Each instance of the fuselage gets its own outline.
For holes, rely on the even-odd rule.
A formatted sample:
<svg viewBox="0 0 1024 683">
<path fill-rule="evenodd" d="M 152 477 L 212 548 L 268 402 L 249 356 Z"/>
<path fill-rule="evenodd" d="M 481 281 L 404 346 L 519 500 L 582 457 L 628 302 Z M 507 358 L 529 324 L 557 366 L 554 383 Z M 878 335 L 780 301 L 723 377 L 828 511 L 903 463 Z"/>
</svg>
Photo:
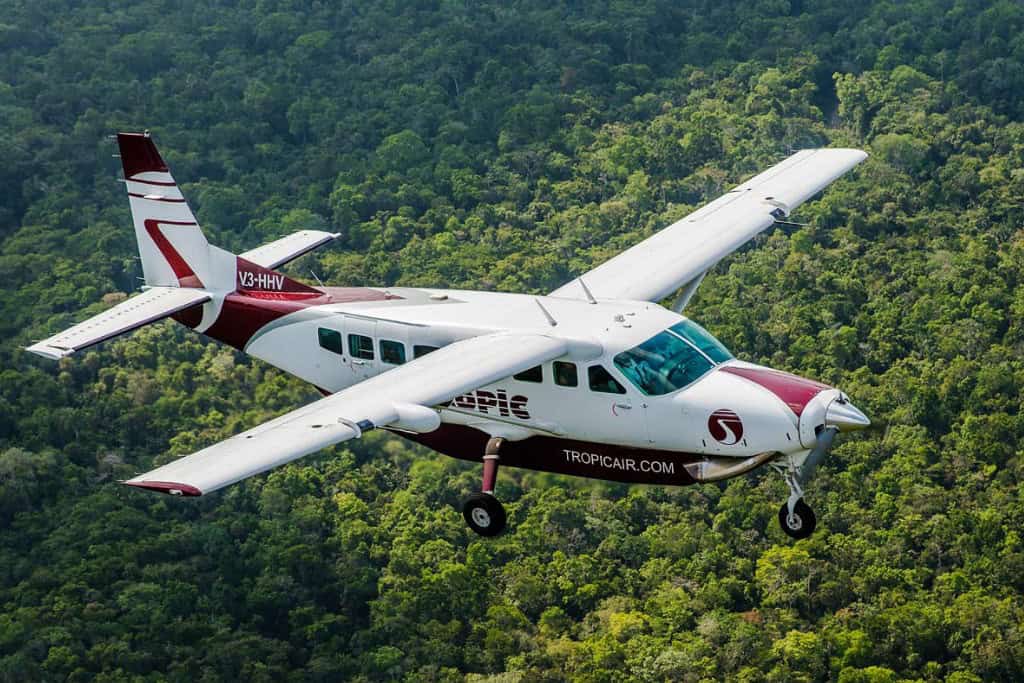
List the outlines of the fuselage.
<svg viewBox="0 0 1024 683">
<path fill-rule="evenodd" d="M 574 340 L 571 354 L 457 397 L 439 409 L 442 428 L 423 434 L 402 434 L 454 457 L 478 461 L 487 440 L 497 435 L 506 441 L 501 460 L 509 465 L 613 480 L 683 485 L 695 481 L 696 464 L 783 457 L 806 457 L 829 408 L 842 394 L 826 385 L 734 359 L 712 338 L 682 316 L 653 303 L 638 301 L 590 301 L 557 297 L 439 289 L 323 288 L 315 293 L 257 292 L 242 289 L 214 300 L 181 321 L 318 387 L 323 393 L 334 393 L 460 339 L 507 330 L 533 331 Z"/>
</svg>

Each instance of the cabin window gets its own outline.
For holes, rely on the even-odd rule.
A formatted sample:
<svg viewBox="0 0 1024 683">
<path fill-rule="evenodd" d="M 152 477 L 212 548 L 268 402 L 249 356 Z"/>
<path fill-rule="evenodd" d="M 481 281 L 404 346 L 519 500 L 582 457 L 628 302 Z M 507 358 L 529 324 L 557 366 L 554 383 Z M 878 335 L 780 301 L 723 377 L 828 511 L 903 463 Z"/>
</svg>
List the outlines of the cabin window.
<svg viewBox="0 0 1024 683">
<path fill-rule="evenodd" d="M 553 371 L 555 382 L 558 386 L 569 387 L 578 387 L 578 376 L 577 367 L 574 363 L 559 361 L 553 362 Z"/>
<path fill-rule="evenodd" d="M 372 339 L 366 336 L 355 334 L 348 334 L 349 353 L 354 358 L 368 360 L 374 360 L 374 352 Z"/>
<path fill-rule="evenodd" d="M 669 328 L 671 332 L 687 340 L 714 362 L 720 363 L 730 360 L 734 357 L 723 344 L 699 325 L 687 319 Z"/>
<path fill-rule="evenodd" d="M 602 365 L 593 365 L 588 368 L 588 374 L 589 386 L 592 391 L 605 393 L 622 394 L 626 393 L 625 389 Z"/>
<path fill-rule="evenodd" d="M 405 347 L 403 343 L 397 341 L 381 339 L 379 343 L 380 349 L 380 355 L 382 362 L 394 365 L 399 365 L 404 364 L 406 359 L 405 354 Z"/>
<path fill-rule="evenodd" d="M 539 383 L 543 382 L 543 371 L 542 366 L 535 366 L 517 374 L 513 375 L 514 379 L 525 382 Z"/>
<path fill-rule="evenodd" d="M 414 353 L 414 358 L 419 358 L 439 349 L 439 347 L 432 346 L 426 345 L 414 345 L 413 349 Z"/>
<path fill-rule="evenodd" d="M 320 347 L 337 354 L 343 355 L 344 351 L 341 333 L 335 330 L 324 328 L 318 328 L 318 338 Z"/>
<path fill-rule="evenodd" d="M 615 365 L 630 382 L 646 395 L 663 395 L 680 389 L 690 384 L 714 367 L 709 360 L 693 346 L 677 336 L 666 331 L 658 334 L 632 349 L 617 354 L 614 359 Z"/>
</svg>

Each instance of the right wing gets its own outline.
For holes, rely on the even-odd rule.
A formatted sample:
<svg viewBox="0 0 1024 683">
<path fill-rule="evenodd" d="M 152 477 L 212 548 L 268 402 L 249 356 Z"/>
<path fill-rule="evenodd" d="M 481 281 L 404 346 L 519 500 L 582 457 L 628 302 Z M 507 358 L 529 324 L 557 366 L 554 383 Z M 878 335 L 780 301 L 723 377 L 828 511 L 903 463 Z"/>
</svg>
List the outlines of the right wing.
<svg viewBox="0 0 1024 683">
<path fill-rule="evenodd" d="M 552 292 L 552 296 L 589 298 L 588 291 L 598 298 L 659 301 L 687 284 L 695 289 L 704 273 L 757 234 L 768 228 L 865 159 L 866 153 L 853 149 L 810 149 L 798 152 L 689 215 Z"/>
<path fill-rule="evenodd" d="M 268 269 L 274 269 L 338 237 L 341 233 L 331 233 L 314 230 L 301 230 L 238 255 L 244 259 Z"/>
<path fill-rule="evenodd" d="M 62 332 L 29 346 L 26 350 L 44 357 L 56 360 L 87 347 L 210 300 L 210 295 L 203 289 L 170 287 L 151 287 L 142 293 L 127 300 Z"/>
<path fill-rule="evenodd" d="M 386 426 L 423 426 L 422 432 L 436 428 L 438 419 L 433 407 L 475 388 L 486 385 L 562 355 L 568 350 L 568 341 L 535 333 L 495 333 L 459 341 L 209 447 L 124 482 L 128 485 L 179 495 L 198 496 L 299 458 L 334 444 L 358 437 L 366 430 Z"/>
</svg>

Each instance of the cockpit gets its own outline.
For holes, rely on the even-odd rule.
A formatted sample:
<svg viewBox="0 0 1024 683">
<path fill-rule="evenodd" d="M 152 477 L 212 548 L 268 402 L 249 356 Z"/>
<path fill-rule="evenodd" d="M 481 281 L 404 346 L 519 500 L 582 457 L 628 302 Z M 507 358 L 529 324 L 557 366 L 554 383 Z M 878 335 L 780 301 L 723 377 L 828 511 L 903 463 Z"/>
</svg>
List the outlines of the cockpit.
<svg viewBox="0 0 1024 683">
<path fill-rule="evenodd" d="M 614 357 L 614 364 L 633 385 L 646 395 L 663 395 L 684 388 L 708 372 L 716 365 L 734 358 L 725 346 L 699 325 L 689 320 L 683 320 L 633 348 L 618 354 Z"/>
</svg>

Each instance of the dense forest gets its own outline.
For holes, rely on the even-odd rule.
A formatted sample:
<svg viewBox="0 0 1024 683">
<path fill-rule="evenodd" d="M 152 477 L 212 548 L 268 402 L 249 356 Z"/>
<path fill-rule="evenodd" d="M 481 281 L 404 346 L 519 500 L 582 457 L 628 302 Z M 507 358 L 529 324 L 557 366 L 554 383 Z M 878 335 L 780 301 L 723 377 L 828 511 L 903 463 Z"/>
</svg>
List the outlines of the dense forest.
<svg viewBox="0 0 1024 683">
<path fill-rule="evenodd" d="M 1024 681 L 1024 413 L 1024 230 L 1024 6 L 1012 0 L 919 0 L 854 3 L 831 0 L 565 2 L 240 0 L 8 0 L 0 22 L 0 681 L 101 681 L 560 681 Z M 500 539 L 479 539 L 465 527 L 458 505 L 478 485 L 479 469 L 378 433 L 198 500 L 171 499 L 121 487 L 115 482 L 314 399 L 313 388 L 167 321 L 55 364 L 23 352 L 23 347 L 137 291 L 141 273 L 111 133 L 150 128 L 214 244 L 239 251 L 307 226 L 342 232 L 339 242 L 288 267 L 293 276 L 342 284 L 426 285 L 546 292 L 802 146 L 854 146 L 872 154 L 858 170 L 709 274 L 688 311 L 742 357 L 841 386 L 874 419 L 872 430 L 842 437 L 807 493 L 820 518 L 816 535 L 794 543 L 774 520 L 786 490 L 780 477 L 763 472 L 718 485 L 673 489 L 619 485 L 504 469 L 497 490 L 510 512 L 510 528 Z"/>
</svg>

